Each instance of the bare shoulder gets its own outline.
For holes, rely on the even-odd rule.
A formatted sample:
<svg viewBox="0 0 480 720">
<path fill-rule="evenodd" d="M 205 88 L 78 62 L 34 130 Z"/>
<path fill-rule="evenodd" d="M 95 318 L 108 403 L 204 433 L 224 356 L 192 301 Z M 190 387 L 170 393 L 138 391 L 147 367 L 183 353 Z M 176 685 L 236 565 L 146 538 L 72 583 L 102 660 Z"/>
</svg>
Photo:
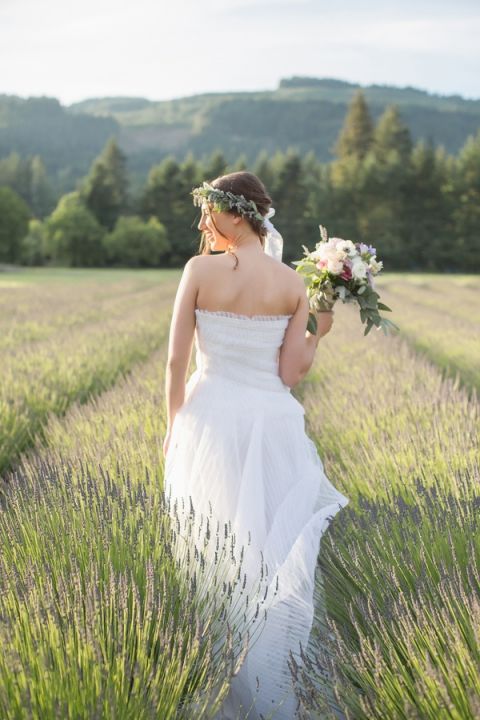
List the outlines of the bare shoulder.
<svg viewBox="0 0 480 720">
<path fill-rule="evenodd" d="M 301 275 L 294 269 L 290 267 L 284 263 L 279 263 L 275 260 L 273 261 L 280 265 L 280 270 L 286 283 L 288 283 L 293 290 L 300 291 L 298 290 L 305 291 L 305 286 L 304 281 Z"/>
<path fill-rule="evenodd" d="M 184 271 L 190 274 L 196 275 L 203 274 L 207 268 L 212 268 L 212 256 L 206 254 L 204 255 L 195 255 L 190 258 L 186 263 L 184 267 Z"/>
<path fill-rule="evenodd" d="M 193 274 L 197 278 L 204 278 L 213 272 L 217 271 L 221 271 L 226 268 L 231 269 L 231 258 L 226 258 L 225 252 L 216 254 L 208 254 L 192 256 L 185 265 L 185 269 L 189 274 Z M 270 264 L 271 269 L 275 272 L 279 283 L 284 290 L 289 291 L 294 296 L 298 296 L 305 292 L 305 287 L 303 278 L 292 268 L 285 263 L 277 260 L 269 256 L 265 256 L 264 261 Z"/>
</svg>

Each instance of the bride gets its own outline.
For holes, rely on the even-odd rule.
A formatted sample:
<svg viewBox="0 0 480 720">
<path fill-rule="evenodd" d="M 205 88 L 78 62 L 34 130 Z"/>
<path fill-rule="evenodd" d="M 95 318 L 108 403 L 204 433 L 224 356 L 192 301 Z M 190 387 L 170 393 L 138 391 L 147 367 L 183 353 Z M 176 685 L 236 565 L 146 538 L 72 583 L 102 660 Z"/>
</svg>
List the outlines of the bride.
<svg viewBox="0 0 480 720">
<path fill-rule="evenodd" d="M 167 429 L 163 444 L 165 459 L 165 491 L 175 497 L 190 498 L 196 512 L 212 512 L 223 521 L 230 521 L 241 542 L 249 538 L 251 553 L 261 553 L 269 570 L 269 582 L 279 589 L 268 607 L 266 623 L 230 684 L 230 692 L 217 718 L 266 718 L 275 709 L 273 716 L 281 720 L 294 719 L 296 702 L 288 663 L 290 654 L 306 648 L 313 621 L 314 576 L 321 538 L 333 516 L 350 501 L 329 482 L 314 444 L 305 431 L 304 408 L 291 392 L 312 366 L 319 340 L 329 332 L 333 323 L 333 311 L 317 313 L 317 335 L 306 331 L 309 308 L 304 282 L 300 275 L 281 261 L 282 239 L 268 218 L 273 215 L 272 201 L 259 177 L 247 171 L 226 174 L 193 190 L 194 203 L 202 207 L 198 228 L 202 231 L 201 251 L 186 263 L 175 297 L 170 330 L 166 374 Z M 187 381 L 186 377 L 195 341 L 196 369 Z"/>
</svg>

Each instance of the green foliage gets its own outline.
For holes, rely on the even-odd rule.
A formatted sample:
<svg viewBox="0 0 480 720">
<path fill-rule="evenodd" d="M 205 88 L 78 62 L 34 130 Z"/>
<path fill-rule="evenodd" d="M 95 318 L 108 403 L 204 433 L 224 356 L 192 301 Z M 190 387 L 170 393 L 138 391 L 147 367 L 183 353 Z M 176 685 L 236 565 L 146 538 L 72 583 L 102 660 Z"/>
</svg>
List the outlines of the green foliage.
<svg viewBox="0 0 480 720">
<path fill-rule="evenodd" d="M 201 238 L 197 230 L 200 214 L 191 201 L 191 189 L 219 175 L 242 167 L 253 170 L 263 181 L 276 209 L 274 223 L 284 237 L 283 261 L 288 264 L 299 257 L 302 243 L 308 245 L 317 235 L 319 223 L 330 228 L 331 234 L 376 246 L 387 270 L 475 272 L 480 270 L 480 177 L 480 133 L 469 136 L 458 157 L 449 156 L 443 147 L 435 148 L 432 141 L 414 141 L 403 116 L 408 109 L 405 103 L 388 107 L 381 115 L 375 107 L 370 112 L 365 99 L 370 94 L 359 92 L 354 95 L 337 142 L 340 155 L 328 164 L 320 162 L 313 142 L 305 155 L 300 152 L 301 142 L 289 145 L 287 151 L 269 152 L 270 140 L 257 135 L 258 150 L 249 168 L 249 153 L 243 150 L 228 164 L 227 157 L 214 143 L 211 154 L 197 157 L 190 151 L 181 162 L 171 153 L 152 166 L 146 180 L 135 175 L 135 198 L 128 199 L 125 157 L 112 139 L 93 166 L 82 190 L 82 196 L 101 226 L 112 231 L 119 217 L 134 214 L 147 222 L 153 216 L 165 227 L 170 247 L 161 257 L 163 267 L 181 267 L 197 250 Z M 40 159 L 26 160 L 13 153 L 0 161 L 0 179 L 25 198 L 33 213 L 40 218 L 48 204 L 47 180 Z M 103 260 L 94 252 L 74 261 L 66 250 L 62 263 L 102 264 Z M 263 122 L 283 122 L 284 102 L 276 101 L 272 116 L 266 115 Z M 242 124 L 231 109 L 216 109 L 225 121 Z M 201 107 L 201 101 L 185 100 L 185 107 Z M 172 105 L 167 120 L 171 123 L 178 120 Z M 294 109 L 298 121 L 299 102 L 294 105 L 291 96 L 287 104 Z M 301 87 L 294 84 L 283 93 L 295 93 Z M 346 88 L 332 86 L 329 91 L 343 93 Z M 374 126 L 371 117 L 379 118 Z M 13 254 L 19 258 L 18 247 Z"/>
<path fill-rule="evenodd" d="M 205 170 L 205 174 L 208 179 L 213 179 L 218 176 L 226 173 L 227 169 L 227 161 L 221 149 L 216 149 L 210 156 L 206 161 Z"/>
<path fill-rule="evenodd" d="M 214 212 L 221 212 L 232 209 L 241 215 L 253 218 L 257 220 L 263 221 L 263 215 L 258 211 L 256 203 L 252 200 L 246 199 L 244 195 L 236 195 L 229 191 L 224 191 L 209 184 L 208 182 L 204 181 L 201 186 L 194 188 L 192 192 L 194 205 L 200 207 L 206 202 L 211 205 Z"/>
<path fill-rule="evenodd" d="M 74 188 L 76 182 L 88 169 L 91 162 L 107 141 L 110 136 L 118 131 L 120 125 L 111 117 L 97 117 L 85 114 L 75 115 L 60 105 L 58 99 L 43 97 L 31 97 L 26 99 L 7 95 L 0 95 L 0 158 L 5 157 L 14 150 L 23 158 L 38 155 L 44 159 L 47 171 L 57 194 Z"/>
<path fill-rule="evenodd" d="M 283 79 L 276 90 L 263 92 L 206 94 L 166 101 L 152 102 L 142 98 L 99 98 L 64 107 L 54 98 L 22 98 L 0 95 L 0 159 L 15 149 L 22 157 L 39 155 L 43 158 L 57 196 L 74 189 L 109 138 L 115 136 L 129 152 L 129 164 L 136 174 L 135 183 L 146 176 L 152 164 L 160 162 L 173 151 L 179 159 L 191 150 L 198 157 L 205 157 L 221 147 L 229 163 L 234 163 L 241 152 L 245 154 L 250 166 L 263 149 L 271 156 L 277 151 L 284 152 L 293 144 L 301 155 L 313 149 L 319 161 L 328 162 L 332 156 L 331 149 L 340 130 L 353 93 L 360 90 L 371 108 L 372 117 L 377 118 L 388 104 L 397 103 L 407 118 L 415 140 L 426 139 L 429 134 L 450 153 L 457 153 L 469 134 L 475 133 L 479 125 L 480 101 L 434 95 L 411 87 L 401 88 L 380 85 L 358 88 L 355 84 L 328 78 Z M 211 179 L 214 175 L 206 175 L 199 180 Z"/>
<path fill-rule="evenodd" d="M 469 137 L 457 160 L 456 171 L 453 182 L 454 190 L 454 195 L 456 202 L 453 208 L 453 221 L 455 244 L 454 262 L 458 267 L 458 259 L 461 258 L 461 266 L 479 270 L 480 264 L 480 129 L 475 136 Z"/>
<path fill-rule="evenodd" d="M 165 431 L 164 388 L 168 315 L 178 279 L 177 273 L 106 271 L 40 270 L 36 279 L 50 287 L 41 304 L 33 273 L 19 273 L 12 282 L 28 277 L 24 287 L 3 293 L 4 314 L 0 315 L 1 458 L 22 456 L 15 476 L 3 485 L 0 530 L 0 715 L 26 720 L 60 717 L 171 718 L 212 718 L 219 708 L 205 707 L 217 684 L 225 691 L 242 643 L 236 632 L 231 638 L 234 658 L 208 652 L 219 635 L 224 636 L 231 609 L 220 575 L 202 572 L 201 555 L 190 553 L 184 584 L 171 563 L 175 525 L 166 525 L 161 493 L 164 465 L 159 439 Z M 384 274 L 381 292 L 400 319 L 404 339 L 373 332 L 366 342 L 352 308 L 340 305 L 334 329 L 323 340 L 318 359 L 299 389 L 308 422 L 307 432 L 318 447 L 328 478 L 352 500 L 322 538 L 316 582 L 324 584 L 322 607 L 317 606 L 305 665 L 299 669 L 292 656 L 291 670 L 305 718 L 349 717 L 358 720 L 477 719 L 480 693 L 478 627 L 479 612 L 479 449 L 480 407 L 474 385 L 480 389 L 478 276 L 415 275 Z M 446 357 L 460 370 L 466 387 L 444 373 Z M 198 588 L 211 588 L 210 602 L 195 605 Z M 335 716 L 320 709 L 330 683 L 335 700 L 325 697 Z M 223 534 L 211 532 L 212 544 L 224 549 Z M 428 345 L 428 359 L 415 346 L 419 338 Z M 20 305 L 23 311 L 13 326 L 9 318 Z"/>
<path fill-rule="evenodd" d="M 297 257 L 302 240 L 306 238 L 315 226 L 306 215 L 307 203 L 307 196 L 304 169 L 301 157 L 291 148 L 285 155 L 274 157 L 273 162 L 276 167 L 274 183 L 270 190 L 276 212 L 273 221 L 284 239 L 283 254 L 283 260 L 288 263 Z"/>
<path fill-rule="evenodd" d="M 104 237 L 104 244 L 108 264 L 113 266 L 136 267 L 157 267 L 162 264 L 170 248 L 165 227 L 155 217 L 151 217 L 146 223 L 138 216 L 120 217 L 113 231 Z"/>
<path fill-rule="evenodd" d="M 360 89 L 355 94 L 351 103 L 336 145 L 336 152 L 339 159 L 343 159 L 353 156 L 362 159 L 371 147 L 373 139 L 373 122 L 363 93 Z"/>
<path fill-rule="evenodd" d="M 101 225 L 107 229 L 112 230 L 119 216 L 128 210 L 128 182 L 126 168 L 126 157 L 119 147 L 114 139 L 110 139 L 99 157 L 95 161 L 85 182 L 82 189 L 82 195 L 86 205 Z"/>
<path fill-rule="evenodd" d="M 372 332 L 367 344 L 350 308 L 340 306 L 333 332 L 325 336 L 321 353 L 302 389 L 310 433 L 316 439 L 330 481 L 351 498 L 351 505 L 333 522 L 332 533 L 321 548 L 320 566 L 325 585 L 329 635 L 313 643 L 312 657 L 319 678 L 325 671 L 322 652 L 325 639 L 332 654 L 336 696 L 346 717 L 360 720 L 461 718 L 467 720 L 477 718 L 480 686 L 478 644 L 480 535 L 478 531 L 480 406 L 471 381 L 479 382 L 478 303 L 479 279 L 471 275 L 446 278 L 442 275 L 398 274 L 381 278 L 382 290 L 400 323 L 401 336 L 385 338 L 381 332 Z M 443 360 L 447 354 L 455 364 L 461 346 L 465 372 L 470 365 L 470 375 L 464 375 L 465 387 L 460 387 L 454 364 L 450 377 L 445 377 Z M 423 339 L 428 347 L 428 360 L 415 347 L 415 338 Z M 310 687 L 316 675 L 310 666 Z M 438 300 L 447 296 L 448 309 Z"/>
<path fill-rule="evenodd" d="M 84 204 L 79 193 L 71 193 L 62 197 L 57 207 L 48 219 L 46 224 L 47 234 L 47 252 L 54 264 L 66 265 L 75 267 L 90 266 L 95 266 L 103 264 L 104 256 L 102 241 L 104 234 L 104 230 L 93 215 Z"/>
<path fill-rule="evenodd" d="M 44 218 L 52 211 L 55 205 L 54 193 L 49 180 L 47 174 L 42 158 L 38 155 L 31 158 L 31 174 L 29 203 L 36 218 Z"/>
<path fill-rule="evenodd" d="M 28 232 L 21 242 L 20 253 L 20 263 L 29 266 L 40 266 L 45 264 L 47 253 L 47 240 L 45 224 L 41 221 L 36 219 L 31 219 L 28 228 Z"/>
<path fill-rule="evenodd" d="M 184 263 L 195 251 L 191 230 L 195 217 L 198 213 L 194 208 L 190 193 L 193 187 L 191 180 L 198 181 L 202 168 L 189 156 L 183 164 L 179 164 L 173 157 L 166 157 L 159 165 L 152 167 L 139 203 L 140 213 L 144 219 L 154 216 L 165 226 L 171 247 L 171 252 L 168 264 L 177 266 Z"/>
<path fill-rule="evenodd" d="M 164 340 L 168 329 L 168 309 L 177 278 L 159 277 L 157 273 L 145 276 L 139 271 L 124 276 L 120 270 L 89 271 L 78 283 L 71 284 L 78 276 L 78 270 L 54 271 L 61 276 L 56 281 L 51 272 L 42 268 L 16 294 L 9 291 L 2 297 L 4 312 L 0 316 L 0 475 L 13 466 L 19 455 L 43 437 L 44 427 L 53 415 L 62 415 L 70 405 L 81 404 L 103 392 L 136 363 L 147 358 Z M 49 293 L 42 292 L 40 303 L 37 282 L 45 274 L 48 278 Z M 15 324 L 11 319 L 20 303 L 27 315 L 21 315 Z M 142 292 L 137 291 L 141 282 Z"/>
<path fill-rule="evenodd" d="M 7 157 L 0 159 L 0 185 L 6 185 L 20 195 L 27 204 L 35 217 L 43 218 L 52 210 L 55 204 L 54 193 L 44 165 L 43 159 L 39 155 L 23 158 L 17 152 L 13 152 Z"/>
<path fill-rule="evenodd" d="M 29 208 L 21 197 L 9 187 L 0 187 L 0 262 L 11 263 L 15 263 L 20 261 L 20 244 L 28 230 L 28 223 L 30 215 Z"/>
<path fill-rule="evenodd" d="M 412 148 L 412 142 L 410 132 L 408 127 L 403 121 L 397 106 L 391 105 L 385 109 L 375 128 L 373 139 L 374 150 L 377 161 L 381 163 L 392 161 L 392 155 L 400 161 L 407 162 L 409 158 Z"/>
</svg>

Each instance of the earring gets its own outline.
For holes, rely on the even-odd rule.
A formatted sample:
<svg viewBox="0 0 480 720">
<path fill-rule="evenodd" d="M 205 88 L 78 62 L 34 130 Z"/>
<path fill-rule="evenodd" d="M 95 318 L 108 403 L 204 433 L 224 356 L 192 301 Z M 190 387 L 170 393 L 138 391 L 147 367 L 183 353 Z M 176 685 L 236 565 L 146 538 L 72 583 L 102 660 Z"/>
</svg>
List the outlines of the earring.
<svg viewBox="0 0 480 720">
<path fill-rule="evenodd" d="M 232 247 L 233 246 L 229 245 L 227 247 L 227 252 L 235 257 L 235 264 L 233 269 L 236 269 L 238 265 L 238 259 L 237 255 L 233 252 Z"/>
</svg>

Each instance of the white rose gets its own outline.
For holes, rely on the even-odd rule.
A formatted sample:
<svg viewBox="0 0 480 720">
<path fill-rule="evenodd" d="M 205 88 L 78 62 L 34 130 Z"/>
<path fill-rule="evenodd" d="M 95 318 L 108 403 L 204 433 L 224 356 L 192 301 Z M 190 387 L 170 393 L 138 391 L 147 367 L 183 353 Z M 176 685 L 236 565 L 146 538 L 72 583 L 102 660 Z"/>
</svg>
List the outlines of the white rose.
<svg viewBox="0 0 480 720">
<path fill-rule="evenodd" d="M 339 252 L 336 247 L 330 246 L 332 247 L 327 247 L 324 252 L 324 256 L 326 259 L 330 259 L 338 261 L 342 260 L 346 257 L 346 253 L 342 251 Z"/>
<path fill-rule="evenodd" d="M 328 261 L 327 267 L 328 271 L 333 273 L 334 274 L 340 274 L 343 270 L 343 262 L 338 260 L 334 258 L 329 258 Z"/>
<path fill-rule="evenodd" d="M 327 260 L 331 258 L 334 251 L 333 249 L 326 244 L 324 246 L 320 247 L 316 253 L 318 255 L 317 259 L 322 260 Z"/>
<path fill-rule="evenodd" d="M 357 256 L 352 259 L 352 274 L 355 279 L 366 279 L 367 264 L 359 257 Z"/>
<path fill-rule="evenodd" d="M 337 251 L 342 251 L 351 256 L 352 256 L 356 253 L 356 249 L 354 243 L 350 240 L 340 240 L 337 244 Z"/>
</svg>

